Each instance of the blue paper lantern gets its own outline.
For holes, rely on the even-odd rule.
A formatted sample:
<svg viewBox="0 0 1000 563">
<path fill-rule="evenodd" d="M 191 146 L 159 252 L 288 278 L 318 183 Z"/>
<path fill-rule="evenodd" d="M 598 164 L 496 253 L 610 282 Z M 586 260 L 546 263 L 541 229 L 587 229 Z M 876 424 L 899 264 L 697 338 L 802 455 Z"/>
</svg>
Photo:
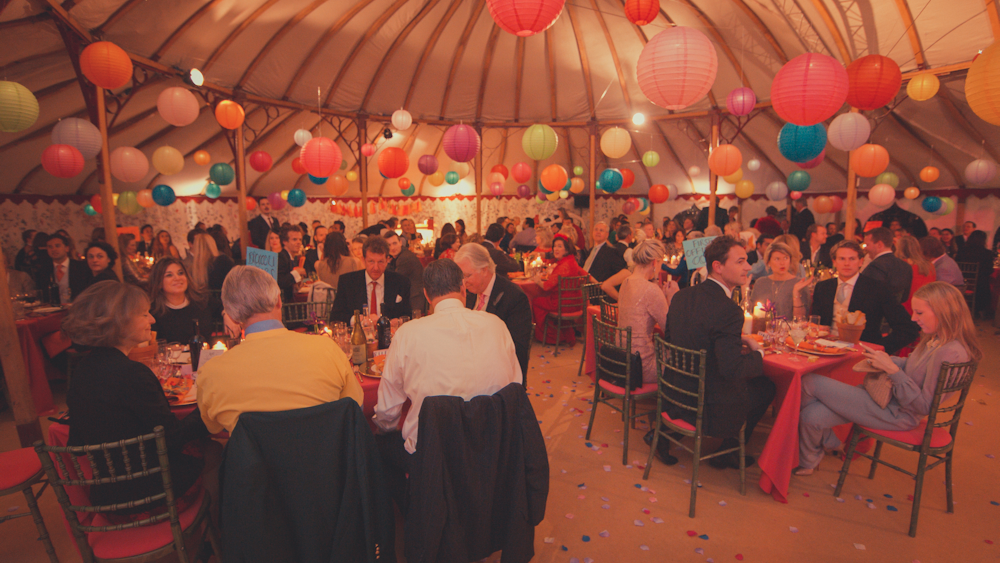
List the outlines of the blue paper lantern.
<svg viewBox="0 0 1000 563">
<path fill-rule="evenodd" d="M 411 184 L 408 188 L 401 190 L 401 194 L 408 197 L 414 195 L 416 188 L 415 186 Z"/>
<path fill-rule="evenodd" d="M 306 202 L 306 195 L 304 191 L 300 189 L 296 188 L 289 191 L 287 198 L 287 203 L 293 207 L 302 207 Z"/>
<path fill-rule="evenodd" d="M 599 184 L 599 188 L 608 193 L 615 193 L 623 186 L 623 178 L 621 173 L 616 169 L 610 168 L 605 170 L 600 174 Z"/>
<path fill-rule="evenodd" d="M 309 173 L 308 177 L 310 181 L 314 184 L 318 185 L 322 185 L 326 183 L 328 179 L 329 178 L 323 177 L 317 177 L 310 174 Z"/>
<path fill-rule="evenodd" d="M 84 205 L 83 210 L 86 215 L 91 216 L 95 216 L 97 213 L 96 209 L 89 203 L 88 203 Z"/>
<path fill-rule="evenodd" d="M 221 190 L 220 186 L 213 182 L 209 182 L 205 188 L 205 194 L 207 198 L 214 199 L 219 198 L 221 194 Z"/>
<path fill-rule="evenodd" d="M 152 197 L 155 203 L 161 206 L 167 206 L 173 203 L 176 199 L 174 191 L 169 185 L 156 185 L 152 191 Z"/>
<path fill-rule="evenodd" d="M 787 122 L 782 128 L 778 136 L 778 146 L 781 153 L 788 160 L 799 163 L 805 163 L 817 157 L 824 149 L 827 139 L 826 130 L 822 124 L 817 124 L 810 126 L 800 126 Z"/>
<path fill-rule="evenodd" d="M 458 172 L 454 171 L 448 171 L 445 177 L 446 182 L 450 185 L 456 185 L 460 179 Z"/>
<path fill-rule="evenodd" d="M 942 206 L 942 201 L 939 197 L 935 196 L 927 196 L 923 201 L 921 205 L 924 210 L 932 213 L 938 211 Z"/>
<path fill-rule="evenodd" d="M 811 182 L 811 177 L 808 172 L 801 170 L 796 170 L 788 176 L 787 186 L 791 191 L 801 192 L 805 191 L 809 186 Z"/>
<path fill-rule="evenodd" d="M 210 169 L 209 174 L 212 181 L 220 186 L 228 185 L 233 182 L 235 175 L 233 168 L 229 164 L 223 163 L 215 163 Z"/>
</svg>

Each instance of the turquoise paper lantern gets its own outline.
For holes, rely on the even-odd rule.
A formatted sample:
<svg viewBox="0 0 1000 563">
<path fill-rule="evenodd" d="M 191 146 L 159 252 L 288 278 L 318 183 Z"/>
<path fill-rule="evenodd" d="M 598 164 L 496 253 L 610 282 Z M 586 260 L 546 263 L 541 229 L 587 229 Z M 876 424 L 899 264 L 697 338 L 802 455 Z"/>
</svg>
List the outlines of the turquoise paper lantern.
<svg viewBox="0 0 1000 563">
<path fill-rule="evenodd" d="M 209 175 L 213 182 L 221 186 L 228 185 L 233 182 L 235 175 L 233 168 L 229 164 L 223 163 L 216 163 L 210 168 Z"/>
<path fill-rule="evenodd" d="M 608 193 L 614 193 L 621 189 L 623 182 L 623 178 L 621 173 L 616 169 L 610 168 L 605 170 L 600 174 L 599 184 L 599 188 Z"/>
<path fill-rule="evenodd" d="M 811 181 L 811 177 L 808 172 L 801 170 L 793 171 L 788 177 L 787 186 L 791 191 L 802 192 L 809 188 Z"/>
<path fill-rule="evenodd" d="M 95 216 L 97 213 L 96 209 L 89 203 L 88 203 L 84 205 L 83 210 L 86 215 L 91 216 Z"/>
<path fill-rule="evenodd" d="M 300 189 L 296 188 L 289 191 L 287 198 L 287 203 L 293 207 L 302 207 L 306 202 L 306 195 L 304 191 Z"/>
<path fill-rule="evenodd" d="M 458 172 L 454 171 L 449 171 L 444 178 L 449 185 L 453 185 L 457 184 L 460 179 Z"/>
<path fill-rule="evenodd" d="M 401 194 L 404 196 L 408 197 L 414 195 L 416 188 L 415 186 L 411 184 L 408 188 L 401 190 Z"/>
<path fill-rule="evenodd" d="M 155 203 L 161 206 L 167 206 L 173 203 L 176 199 L 174 191 L 170 186 L 164 185 L 158 185 L 152 189 L 152 196 Z"/>
<path fill-rule="evenodd" d="M 209 182 L 205 188 L 205 194 L 207 198 L 213 199 L 217 199 L 221 194 L 221 187 L 213 182 Z"/>
<path fill-rule="evenodd" d="M 317 177 L 310 174 L 309 173 L 308 177 L 310 181 L 314 184 L 318 185 L 322 185 L 326 183 L 328 179 L 329 178 L 321 177 Z"/>
<path fill-rule="evenodd" d="M 934 196 L 929 196 L 924 199 L 921 205 L 924 210 L 932 213 L 938 211 L 943 206 L 941 198 Z"/>
<path fill-rule="evenodd" d="M 787 122 L 782 128 L 778 136 L 778 144 L 781 154 L 790 161 L 798 163 L 805 163 L 819 156 L 825 146 L 827 139 L 826 130 L 822 124 L 817 124 L 810 126 L 799 126 Z"/>
</svg>

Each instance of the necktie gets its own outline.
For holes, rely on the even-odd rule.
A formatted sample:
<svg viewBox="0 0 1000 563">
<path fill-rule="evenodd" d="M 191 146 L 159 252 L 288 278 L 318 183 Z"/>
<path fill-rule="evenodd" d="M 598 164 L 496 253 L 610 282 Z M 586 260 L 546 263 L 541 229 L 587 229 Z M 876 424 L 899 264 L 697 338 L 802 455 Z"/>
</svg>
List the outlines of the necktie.
<svg viewBox="0 0 1000 563">
<path fill-rule="evenodd" d="M 593 247 L 584 265 L 584 269 L 589 272 L 598 252 L 600 248 L 600 245 Z"/>
<path fill-rule="evenodd" d="M 372 288 L 369 305 L 370 305 L 370 314 L 378 314 L 379 312 L 377 308 L 377 293 L 376 295 L 377 282 L 373 281 L 372 284 Z"/>
<path fill-rule="evenodd" d="M 64 265 L 60 264 L 56 266 L 56 270 L 55 275 L 57 283 L 61 281 L 64 275 L 63 268 L 63 266 Z"/>
<path fill-rule="evenodd" d="M 846 283 L 841 283 L 837 290 L 836 299 L 837 302 L 843 304 L 847 301 L 847 289 L 850 285 Z"/>
<path fill-rule="evenodd" d="M 481 293 L 478 297 L 476 308 L 475 311 L 481 311 L 484 309 L 487 299 L 485 293 Z"/>
</svg>

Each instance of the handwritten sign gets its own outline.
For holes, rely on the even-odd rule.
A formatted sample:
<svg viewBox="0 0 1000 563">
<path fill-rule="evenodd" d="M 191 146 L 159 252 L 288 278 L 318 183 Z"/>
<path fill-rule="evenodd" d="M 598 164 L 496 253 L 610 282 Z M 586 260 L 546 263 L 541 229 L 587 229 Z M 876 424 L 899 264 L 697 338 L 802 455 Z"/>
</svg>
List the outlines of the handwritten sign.
<svg viewBox="0 0 1000 563">
<path fill-rule="evenodd" d="M 704 254 L 705 249 L 716 237 L 704 237 L 691 240 L 687 240 L 683 241 L 683 248 L 688 270 L 694 270 L 706 266 L 706 262 Z"/>
<path fill-rule="evenodd" d="M 252 247 L 247 247 L 247 266 L 252 266 L 263 270 L 268 273 L 277 281 L 277 253 Z"/>
</svg>

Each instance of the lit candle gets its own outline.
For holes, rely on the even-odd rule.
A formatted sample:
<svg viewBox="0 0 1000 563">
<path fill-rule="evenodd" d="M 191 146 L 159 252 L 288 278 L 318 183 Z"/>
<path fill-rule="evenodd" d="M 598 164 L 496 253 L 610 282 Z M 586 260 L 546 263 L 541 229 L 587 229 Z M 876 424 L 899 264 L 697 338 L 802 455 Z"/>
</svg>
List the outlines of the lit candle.
<svg viewBox="0 0 1000 563">
<path fill-rule="evenodd" d="M 748 335 L 752 333 L 753 317 L 750 312 L 745 310 L 744 313 L 744 323 L 742 329 L 742 334 Z"/>
<path fill-rule="evenodd" d="M 228 349 L 221 339 L 215 343 L 215 345 L 210 349 L 215 350 L 225 351 Z"/>
<path fill-rule="evenodd" d="M 766 312 L 762 303 L 757 302 L 753 310 L 753 314 L 752 333 L 755 334 L 766 330 Z"/>
</svg>

